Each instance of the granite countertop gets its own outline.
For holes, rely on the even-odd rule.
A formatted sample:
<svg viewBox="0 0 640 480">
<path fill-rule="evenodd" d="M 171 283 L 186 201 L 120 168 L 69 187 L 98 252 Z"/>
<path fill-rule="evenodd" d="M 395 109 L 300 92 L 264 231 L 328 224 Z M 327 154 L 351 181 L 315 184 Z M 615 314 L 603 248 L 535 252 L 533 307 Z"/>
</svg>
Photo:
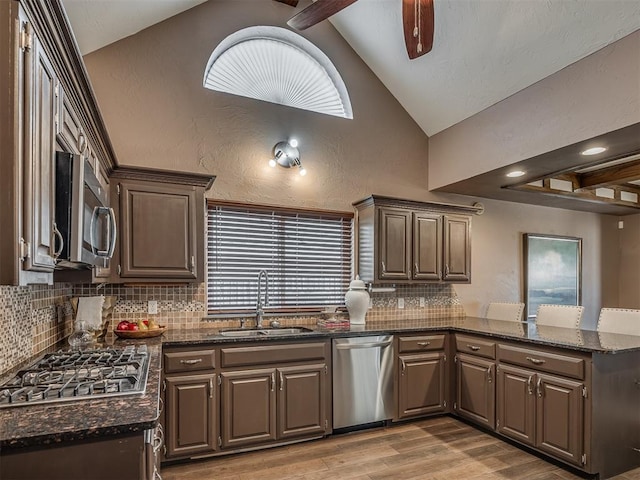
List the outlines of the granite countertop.
<svg viewBox="0 0 640 480">
<path fill-rule="evenodd" d="M 0 408 L 0 451 L 29 446 L 41 446 L 70 441 L 75 441 L 141 431 L 155 427 L 158 423 L 161 368 L 161 342 L 158 338 L 134 341 L 112 340 L 107 343 L 99 346 L 121 346 L 143 342 L 147 344 L 149 356 L 149 368 L 145 393 L 102 399 L 89 399 L 49 404 Z M 69 348 L 65 341 L 57 345 L 57 350 Z M 34 362 L 43 355 L 33 358 Z"/>
<path fill-rule="evenodd" d="M 364 325 L 353 325 L 348 328 L 330 329 L 313 326 L 303 325 L 313 331 L 277 338 L 267 336 L 238 338 L 221 336 L 219 331 L 228 329 L 205 328 L 184 330 L 168 330 L 162 337 L 163 346 L 171 346 L 227 343 L 239 343 L 281 340 L 289 341 L 294 340 L 328 337 L 332 338 L 381 334 L 394 334 L 418 332 L 438 331 L 442 330 L 480 334 L 501 339 L 522 341 L 528 343 L 569 349 L 583 352 L 612 354 L 633 351 L 640 351 L 640 336 L 632 336 L 598 332 L 591 330 L 542 326 L 537 326 L 533 323 L 490 320 L 483 318 L 465 317 L 457 318 L 396 320 L 383 322 L 369 322 Z"/>
<path fill-rule="evenodd" d="M 112 335 L 108 336 L 107 345 L 122 346 L 131 343 L 147 343 L 150 356 L 150 363 L 146 390 L 144 394 L 118 397 L 112 399 L 84 400 L 47 405 L 27 406 L 0 409 L 0 449 L 4 450 L 18 447 L 45 445 L 139 431 L 155 427 L 158 421 L 162 346 L 183 346 L 209 344 L 286 341 L 320 338 L 444 331 L 471 333 L 502 339 L 563 348 L 582 352 L 612 354 L 636 351 L 640 351 L 640 336 L 617 335 L 579 329 L 536 326 L 535 324 L 501 321 L 470 317 L 415 320 L 411 319 L 382 322 L 369 322 L 365 325 L 353 325 L 347 328 L 329 330 L 320 327 L 305 325 L 311 332 L 276 338 L 272 337 L 236 338 L 221 336 L 220 329 L 208 328 L 181 330 L 169 330 L 160 338 L 135 341 L 115 340 Z"/>
</svg>

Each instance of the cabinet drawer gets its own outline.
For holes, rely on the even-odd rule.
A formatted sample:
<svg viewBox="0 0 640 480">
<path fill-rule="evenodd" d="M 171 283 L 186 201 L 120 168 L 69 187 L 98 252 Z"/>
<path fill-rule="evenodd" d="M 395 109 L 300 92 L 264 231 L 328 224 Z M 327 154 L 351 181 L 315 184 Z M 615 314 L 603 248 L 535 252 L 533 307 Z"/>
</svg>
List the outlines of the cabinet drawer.
<svg viewBox="0 0 640 480">
<path fill-rule="evenodd" d="M 165 373 L 184 372 L 213 369 L 215 366 L 215 350 L 201 350 L 199 351 L 186 351 L 166 352 L 164 355 L 164 369 Z"/>
<path fill-rule="evenodd" d="M 558 374 L 578 379 L 584 379 L 585 373 L 585 360 L 581 358 L 536 350 L 501 344 L 498 347 L 498 359 L 501 361 L 536 369 L 536 370 Z"/>
<path fill-rule="evenodd" d="M 399 353 L 418 352 L 423 351 L 440 350 L 444 348 L 445 342 L 445 334 L 437 334 L 439 335 L 399 337 Z"/>
<path fill-rule="evenodd" d="M 456 334 L 456 350 L 459 352 L 463 352 L 487 358 L 496 359 L 496 345 L 494 341 L 481 339 L 474 337 Z"/>
<path fill-rule="evenodd" d="M 221 367 L 227 367 L 256 366 L 256 365 L 315 360 L 325 359 L 327 350 L 327 344 L 323 342 L 317 342 L 313 343 L 240 347 L 230 347 L 221 349 Z"/>
</svg>

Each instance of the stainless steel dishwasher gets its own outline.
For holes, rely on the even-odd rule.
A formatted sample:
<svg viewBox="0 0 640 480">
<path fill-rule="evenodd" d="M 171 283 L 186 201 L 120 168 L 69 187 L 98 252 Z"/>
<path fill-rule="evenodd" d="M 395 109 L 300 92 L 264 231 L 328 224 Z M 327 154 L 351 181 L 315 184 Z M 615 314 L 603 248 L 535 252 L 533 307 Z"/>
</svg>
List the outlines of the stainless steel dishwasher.
<svg viewBox="0 0 640 480">
<path fill-rule="evenodd" d="M 393 397 L 393 335 L 388 335 L 339 338 L 333 340 L 333 428 L 337 429 L 387 420 L 392 418 L 395 404 Z"/>
</svg>

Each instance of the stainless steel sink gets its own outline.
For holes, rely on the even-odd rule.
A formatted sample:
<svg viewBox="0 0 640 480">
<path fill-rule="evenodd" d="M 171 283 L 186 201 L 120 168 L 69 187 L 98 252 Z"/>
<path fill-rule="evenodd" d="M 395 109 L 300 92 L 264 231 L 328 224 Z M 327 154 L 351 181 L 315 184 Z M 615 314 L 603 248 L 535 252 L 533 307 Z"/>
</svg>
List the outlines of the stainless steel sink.
<svg viewBox="0 0 640 480">
<path fill-rule="evenodd" d="M 262 337 L 271 336 L 275 337 L 300 334 L 313 332 L 313 330 L 302 327 L 293 327 L 289 328 L 282 328 L 260 329 L 249 329 L 227 330 L 219 332 L 219 336 L 240 338 L 251 337 Z"/>
</svg>

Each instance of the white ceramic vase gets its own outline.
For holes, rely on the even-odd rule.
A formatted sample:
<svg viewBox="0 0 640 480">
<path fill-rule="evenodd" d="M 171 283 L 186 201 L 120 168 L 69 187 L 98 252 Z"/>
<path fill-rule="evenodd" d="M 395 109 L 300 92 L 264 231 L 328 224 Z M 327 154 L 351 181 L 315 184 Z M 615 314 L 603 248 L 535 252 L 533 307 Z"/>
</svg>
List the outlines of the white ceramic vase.
<svg viewBox="0 0 640 480">
<path fill-rule="evenodd" d="M 350 321 L 351 324 L 360 325 L 365 324 L 365 318 L 367 310 L 368 310 L 370 297 L 367 291 L 365 283 L 356 276 L 356 279 L 350 282 L 349 290 L 347 292 L 345 296 L 345 304 L 349 313 Z"/>
</svg>

